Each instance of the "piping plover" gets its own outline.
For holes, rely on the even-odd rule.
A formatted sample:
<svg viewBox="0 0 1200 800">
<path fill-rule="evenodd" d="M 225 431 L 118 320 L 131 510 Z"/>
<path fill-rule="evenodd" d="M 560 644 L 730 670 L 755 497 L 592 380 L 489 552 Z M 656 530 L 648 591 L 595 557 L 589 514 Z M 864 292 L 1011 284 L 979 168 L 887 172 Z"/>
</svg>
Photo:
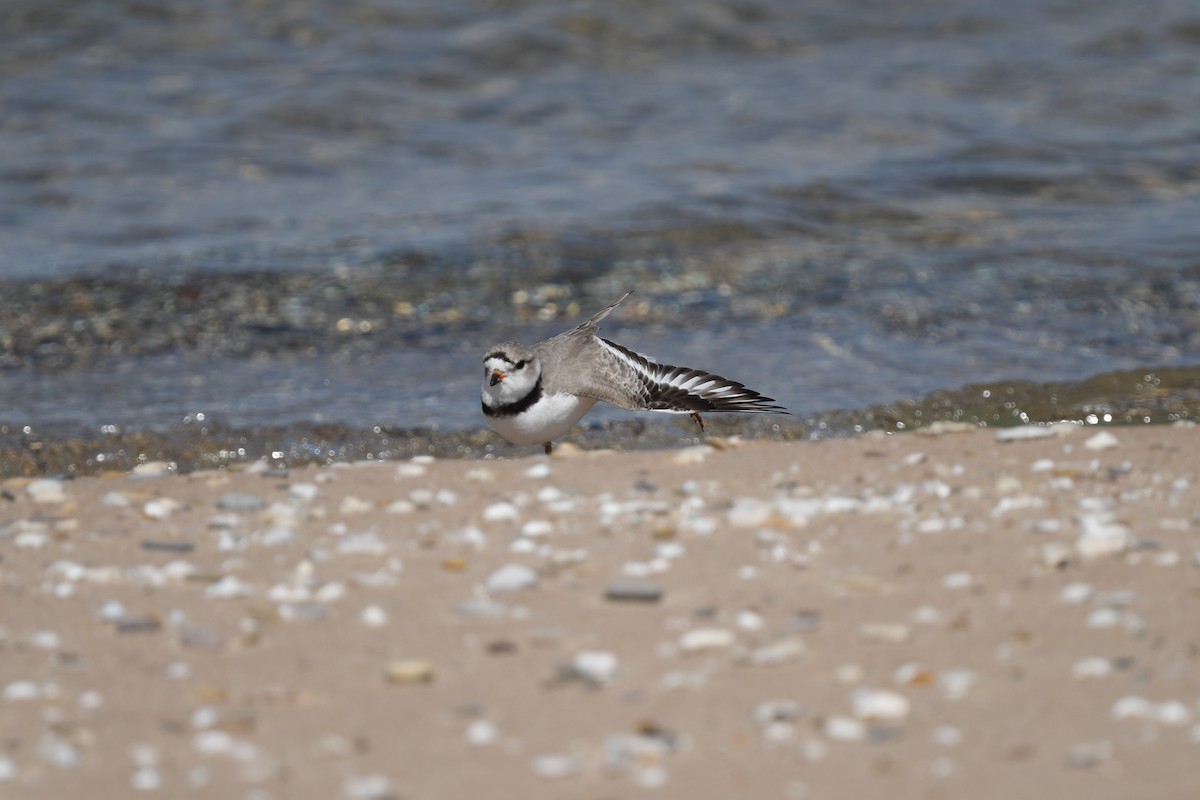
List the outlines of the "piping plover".
<svg viewBox="0 0 1200 800">
<path fill-rule="evenodd" d="M 662 364 L 597 335 L 599 323 L 632 293 L 627 294 L 575 328 L 531 346 L 508 342 L 492 346 L 482 360 L 485 368 L 481 393 L 483 414 L 491 427 L 512 444 L 542 444 L 547 455 L 552 451 L 552 441 L 568 432 L 599 400 L 630 410 L 647 410 L 689 414 L 703 430 L 700 412 L 788 413 L 784 408 L 742 384 L 701 370 Z"/>
</svg>

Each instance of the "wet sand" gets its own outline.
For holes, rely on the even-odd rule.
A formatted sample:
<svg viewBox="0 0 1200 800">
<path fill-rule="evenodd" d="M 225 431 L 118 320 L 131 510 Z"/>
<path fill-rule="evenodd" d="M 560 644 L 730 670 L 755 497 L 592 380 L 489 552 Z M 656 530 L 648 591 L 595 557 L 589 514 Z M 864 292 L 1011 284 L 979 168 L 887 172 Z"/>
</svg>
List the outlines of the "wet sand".
<svg viewBox="0 0 1200 800">
<path fill-rule="evenodd" d="M 1015 797 L 1178 798 L 1200 793 L 1200 634 L 1197 629 L 1200 432 L 1195 426 L 956 429 L 812 442 L 751 442 L 632 453 L 572 451 L 507 460 L 415 460 L 281 471 L 263 468 L 170 475 L 164 466 L 71 481 L 11 479 L 0 502 L 0 797 L 424 798 L 499 797 L 1011 798 Z"/>
</svg>

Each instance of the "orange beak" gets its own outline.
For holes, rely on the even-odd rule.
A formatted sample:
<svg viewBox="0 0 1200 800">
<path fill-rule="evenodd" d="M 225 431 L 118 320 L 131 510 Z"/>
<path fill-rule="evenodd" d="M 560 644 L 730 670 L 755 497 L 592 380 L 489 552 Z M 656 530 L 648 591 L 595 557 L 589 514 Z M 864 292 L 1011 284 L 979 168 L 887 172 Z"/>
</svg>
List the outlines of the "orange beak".
<svg viewBox="0 0 1200 800">
<path fill-rule="evenodd" d="M 489 385 L 494 386 L 505 378 L 505 375 L 501 372 L 497 370 L 492 372 L 489 382 Z"/>
</svg>

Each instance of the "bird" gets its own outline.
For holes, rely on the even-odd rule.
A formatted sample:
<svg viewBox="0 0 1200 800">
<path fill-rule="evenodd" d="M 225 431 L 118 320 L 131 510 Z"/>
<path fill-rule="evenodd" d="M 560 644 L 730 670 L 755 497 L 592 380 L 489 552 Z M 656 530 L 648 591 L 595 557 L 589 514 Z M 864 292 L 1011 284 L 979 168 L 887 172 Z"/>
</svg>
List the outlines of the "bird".
<svg viewBox="0 0 1200 800">
<path fill-rule="evenodd" d="M 598 335 L 599 324 L 633 293 L 627 291 L 621 298 L 576 327 L 530 346 L 505 341 L 489 348 L 483 358 L 484 374 L 481 390 L 482 412 L 489 426 L 509 442 L 519 445 L 542 444 L 547 456 L 553 451 L 553 441 L 569 431 L 601 400 L 627 410 L 648 410 L 688 415 L 704 430 L 701 412 L 790 413 L 773 400 L 739 383 L 703 370 L 663 364 Z"/>
</svg>

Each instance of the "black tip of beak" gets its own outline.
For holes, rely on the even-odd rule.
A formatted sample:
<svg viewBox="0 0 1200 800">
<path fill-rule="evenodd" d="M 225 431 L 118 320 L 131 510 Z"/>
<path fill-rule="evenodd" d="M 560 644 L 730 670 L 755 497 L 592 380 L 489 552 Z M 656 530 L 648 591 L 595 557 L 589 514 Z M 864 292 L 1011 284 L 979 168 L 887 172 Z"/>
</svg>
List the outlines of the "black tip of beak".
<svg viewBox="0 0 1200 800">
<path fill-rule="evenodd" d="M 489 380 L 489 385 L 494 386 L 501 380 L 500 374 L 496 372 L 493 372 Z"/>
</svg>

